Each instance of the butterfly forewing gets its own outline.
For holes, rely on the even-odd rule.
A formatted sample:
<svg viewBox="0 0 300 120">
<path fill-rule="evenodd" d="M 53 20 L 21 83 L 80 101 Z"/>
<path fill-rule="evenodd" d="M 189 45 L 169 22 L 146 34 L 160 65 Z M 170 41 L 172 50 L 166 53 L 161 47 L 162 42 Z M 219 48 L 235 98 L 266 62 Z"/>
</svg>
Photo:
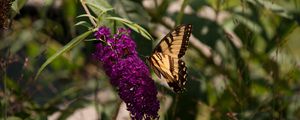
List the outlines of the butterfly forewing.
<svg viewBox="0 0 300 120">
<path fill-rule="evenodd" d="M 192 27 L 191 25 L 181 25 L 177 27 L 172 31 L 165 36 L 160 42 L 154 50 L 153 52 L 161 52 L 161 53 L 169 55 L 169 56 L 181 58 L 185 53 L 186 49 L 187 50 L 189 39 L 191 33 Z"/>
</svg>

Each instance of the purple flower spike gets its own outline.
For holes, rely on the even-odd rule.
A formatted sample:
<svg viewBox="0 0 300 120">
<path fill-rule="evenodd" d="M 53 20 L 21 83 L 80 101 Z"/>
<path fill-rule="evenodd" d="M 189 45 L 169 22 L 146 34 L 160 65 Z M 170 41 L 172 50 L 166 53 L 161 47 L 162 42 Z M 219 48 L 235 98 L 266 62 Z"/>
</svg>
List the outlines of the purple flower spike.
<svg viewBox="0 0 300 120">
<path fill-rule="evenodd" d="M 136 49 L 136 45 L 132 38 L 130 37 L 131 31 L 127 29 L 123 28 L 118 29 L 117 34 L 113 35 L 114 37 L 110 39 L 110 30 L 105 27 L 100 27 L 95 34 L 96 38 L 98 39 L 104 36 L 106 41 L 110 45 L 97 44 L 95 54 L 94 52 L 94 57 L 103 64 L 103 67 L 106 73 L 110 78 L 111 84 L 115 86 L 118 90 L 120 98 L 126 103 L 127 107 L 131 114 L 131 118 L 135 120 L 147 119 L 154 119 L 158 118 L 159 102 L 156 97 L 158 93 L 153 80 L 151 79 L 148 68 L 144 63 L 138 56 Z"/>
</svg>

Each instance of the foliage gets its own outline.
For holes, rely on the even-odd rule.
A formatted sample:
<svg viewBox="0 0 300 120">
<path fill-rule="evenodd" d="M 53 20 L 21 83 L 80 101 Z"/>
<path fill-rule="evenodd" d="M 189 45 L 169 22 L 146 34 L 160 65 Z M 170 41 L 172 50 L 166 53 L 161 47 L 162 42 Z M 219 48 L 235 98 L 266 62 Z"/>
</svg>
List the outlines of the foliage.
<svg viewBox="0 0 300 120">
<path fill-rule="evenodd" d="M 299 46 L 300 20 L 300 2 L 296 0 L 188 0 L 181 1 L 161 0 L 148 1 L 130 0 L 83 0 L 79 1 L 69 0 L 50 0 L 37 4 L 33 4 L 26 0 L 15 0 L 12 6 L 12 22 L 9 29 L 1 33 L 0 50 L 0 74 L 1 78 L 0 89 L 0 117 L 6 119 L 50 119 L 57 114 L 57 119 L 64 119 L 72 117 L 77 111 L 90 106 L 94 107 L 99 119 L 116 119 L 121 101 L 99 64 L 93 60 L 91 55 L 94 51 L 97 42 L 91 33 L 95 31 L 96 27 L 104 25 L 110 27 L 114 33 L 117 27 L 126 26 L 134 31 L 132 38 L 136 40 L 138 52 L 141 58 L 150 54 L 153 40 L 158 40 L 178 24 L 188 23 L 193 25 L 193 35 L 188 49 L 184 58 L 188 68 L 188 79 L 185 92 L 181 94 L 175 94 L 165 84 L 165 80 L 160 80 L 153 74 L 159 92 L 160 104 L 160 119 L 172 120 L 177 118 L 190 120 L 223 119 L 299 119 L 300 109 L 300 62 Z M 82 4 L 86 6 L 91 13 L 88 13 Z"/>
</svg>

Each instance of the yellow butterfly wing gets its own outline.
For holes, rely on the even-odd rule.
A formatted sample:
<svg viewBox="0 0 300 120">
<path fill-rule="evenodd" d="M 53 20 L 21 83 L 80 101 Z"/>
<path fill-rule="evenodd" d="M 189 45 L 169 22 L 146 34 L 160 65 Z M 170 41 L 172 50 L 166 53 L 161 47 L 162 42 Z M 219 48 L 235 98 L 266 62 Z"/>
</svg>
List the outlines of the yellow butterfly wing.
<svg viewBox="0 0 300 120">
<path fill-rule="evenodd" d="M 187 75 L 185 63 L 180 58 L 184 55 L 186 50 L 188 46 L 189 38 L 191 33 L 192 27 L 191 25 L 181 25 L 177 27 L 163 38 L 154 50 L 152 54 L 148 60 L 150 63 L 151 67 L 157 76 L 158 76 L 160 79 L 162 75 L 166 80 L 169 86 L 172 87 L 175 92 L 177 92 L 182 91 L 184 86 L 186 82 Z"/>
<path fill-rule="evenodd" d="M 172 31 L 165 36 L 159 43 L 153 51 L 153 53 L 159 52 L 170 56 L 172 57 L 176 57 L 180 58 L 185 54 L 185 50 L 186 52 L 188 46 L 189 40 L 190 34 L 191 36 L 192 25 L 188 24 L 189 25 L 182 25 L 178 26 Z"/>
</svg>

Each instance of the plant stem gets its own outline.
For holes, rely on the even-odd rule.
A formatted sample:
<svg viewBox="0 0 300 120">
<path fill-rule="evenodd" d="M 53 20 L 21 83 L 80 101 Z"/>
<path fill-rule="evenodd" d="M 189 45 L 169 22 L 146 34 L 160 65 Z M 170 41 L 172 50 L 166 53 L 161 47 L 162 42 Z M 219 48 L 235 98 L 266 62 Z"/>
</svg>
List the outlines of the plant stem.
<svg viewBox="0 0 300 120">
<path fill-rule="evenodd" d="M 97 25 L 93 18 L 90 16 L 92 16 L 90 12 L 89 11 L 88 7 L 86 5 L 86 0 L 80 0 L 81 3 L 86 13 L 87 15 L 88 13 L 88 17 L 91 22 L 92 23 L 95 28 Z"/>
</svg>

